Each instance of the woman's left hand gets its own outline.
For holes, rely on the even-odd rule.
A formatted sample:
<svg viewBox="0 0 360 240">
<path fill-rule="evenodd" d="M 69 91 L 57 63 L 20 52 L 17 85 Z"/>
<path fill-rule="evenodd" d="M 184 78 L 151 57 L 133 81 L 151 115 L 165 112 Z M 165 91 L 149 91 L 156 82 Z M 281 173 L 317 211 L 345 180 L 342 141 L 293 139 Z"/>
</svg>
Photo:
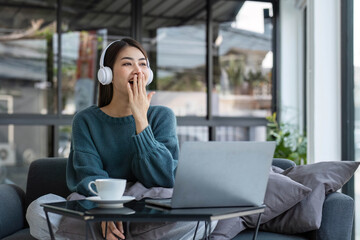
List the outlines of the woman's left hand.
<svg viewBox="0 0 360 240">
<path fill-rule="evenodd" d="M 101 224 L 102 235 L 104 239 L 112 240 L 125 239 L 124 229 L 123 228 L 123 224 L 121 221 L 113 222 L 112 221 L 108 222 L 103 221 Z"/>
<path fill-rule="evenodd" d="M 156 92 L 151 92 L 147 95 L 146 88 L 146 81 L 144 73 L 139 73 L 134 76 L 133 85 L 132 89 L 129 82 L 127 88 L 128 91 L 130 107 L 133 115 L 135 119 L 136 129 L 137 134 L 141 133 L 148 125 L 147 114 L 150 104 L 152 97 Z"/>
</svg>

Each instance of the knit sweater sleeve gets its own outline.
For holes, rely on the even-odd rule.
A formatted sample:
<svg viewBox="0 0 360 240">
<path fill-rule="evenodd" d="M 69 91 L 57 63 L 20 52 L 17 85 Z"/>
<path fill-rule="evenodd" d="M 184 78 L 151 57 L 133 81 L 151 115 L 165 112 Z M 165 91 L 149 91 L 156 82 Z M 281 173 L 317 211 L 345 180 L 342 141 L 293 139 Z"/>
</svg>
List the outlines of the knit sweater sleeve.
<svg viewBox="0 0 360 240">
<path fill-rule="evenodd" d="M 174 183 L 174 173 L 177 166 L 179 150 L 176 129 L 176 118 L 174 114 L 169 108 L 161 107 L 159 111 L 156 111 L 156 115 L 153 119 L 149 119 L 150 125 L 139 134 L 132 137 L 136 149 L 136 153 L 132 161 L 132 170 L 137 179 L 146 187 L 153 187 L 157 186 L 164 187 L 173 187 Z"/>
<path fill-rule="evenodd" d="M 108 174 L 103 168 L 103 164 L 97 151 L 91 136 L 89 123 L 84 117 L 80 116 L 75 116 L 73 121 L 72 130 L 72 139 L 71 150 L 68 158 L 66 175 L 67 183 L 69 190 L 73 192 L 77 192 L 83 195 L 88 196 L 94 195 L 88 190 L 88 182 L 101 178 L 109 178 Z"/>
</svg>

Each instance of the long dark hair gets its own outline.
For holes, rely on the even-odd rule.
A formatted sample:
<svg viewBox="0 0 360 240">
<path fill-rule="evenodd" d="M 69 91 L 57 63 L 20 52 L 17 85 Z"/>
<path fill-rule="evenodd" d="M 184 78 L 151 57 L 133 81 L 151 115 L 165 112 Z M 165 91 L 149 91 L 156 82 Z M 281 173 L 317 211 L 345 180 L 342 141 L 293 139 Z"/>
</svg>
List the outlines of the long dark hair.
<svg viewBox="0 0 360 240">
<path fill-rule="evenodd" d="M 117 56 L 121 50 L 122 51 L 125 47 L 130 47 L 128 46 L 134 47 L 138 49 L 142 52 L 146 59 L 148 58 L 146 52 L 143 48 L 140 43 L 133 39 L 129 38 L 124 38 L 119 41 L 113 42 L 107 49 L 104 58 L 104 66 L 110 67 L 113 72 L 113 67 L 117 57 Z M 113 84 L 111 83 L 107 85 L 105 85 L 99 84 L 99 90 L 98 107 L 103 107 L 107 105 L 111 102 L 113 95 Z"/>
</svg>

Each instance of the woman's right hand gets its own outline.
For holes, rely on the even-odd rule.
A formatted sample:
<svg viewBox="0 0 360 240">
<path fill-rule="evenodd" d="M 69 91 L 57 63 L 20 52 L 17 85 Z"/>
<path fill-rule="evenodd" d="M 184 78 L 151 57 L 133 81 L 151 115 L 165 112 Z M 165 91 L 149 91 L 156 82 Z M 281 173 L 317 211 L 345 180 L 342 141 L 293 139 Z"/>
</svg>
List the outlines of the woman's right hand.
<svg viewBox="0 0 360 240">
<path fill-rule="evenodd" d="M 135 120 L 136 128 L 136 133 L 138 134 L 144 130 L 148 125 L 147 113 L 149 108 L 152 97 L 156 92 L 151 92 L 147 95 L 146 88 L 146 83 L 147 81 L 144 74 L 140 72 L 139 74 L 134 74 L 133 84 L 132 88 L 128 82 L 128 90 L 130 107 Z"/>
<path fill-rule="evenodd" d="M 106 227 L 106 222 L 104 221 L 102 222 L 101 223 L 102 235 L 105 239 L 110 240 L 118 240 L 119 238 L 121 239 L 125 239 L 125 236 L 122 222 L 118 221 L 119 222 L 115 222 L 111 221 L 107 222 L 107 230 Z M 106 232 L 106 237 L 105 235 Z"/>
</svg>

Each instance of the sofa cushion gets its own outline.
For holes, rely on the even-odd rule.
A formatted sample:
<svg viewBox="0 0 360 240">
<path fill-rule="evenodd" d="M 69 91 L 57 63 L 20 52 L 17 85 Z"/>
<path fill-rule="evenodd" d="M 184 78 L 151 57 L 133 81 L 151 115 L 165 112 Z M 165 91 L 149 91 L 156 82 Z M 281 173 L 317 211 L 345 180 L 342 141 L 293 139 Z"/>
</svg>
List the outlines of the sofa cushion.
<svg viewBox="0 0 360 240">
<path fill-rule="evenodd" d="M 336 240 L 341 239 L 351 239 L 353 226 L 354 212 L 354 202 L 351 197 L 341 193 L 336 192 L 327 195 L 324 204 L 322 216 L 322 220 L 320 228 L 316 232 L 316 239 Z"/>
<path fill-rule="evenodd" d="M 288 235 L 276 233 L 266 232 L 259 231 L 257 236 L 257 240 L 308 240 L 308 238 L 304 236 L 298 235 Z M 231 240 L 247 240 L 252 239 L 254 232 L 253 230 L 246 230 L 242 232 L 234 238 Z"/>
<path fill-rule="evenodd" d="M 353 175 L 360 163 L 349 161 L 339 161 L 335 162 L 321 162 L 313 164 L 303 165 L 298 166 L 285 170 L 282 174 L 312 189 L 312 192 L 306 198 L 290 209 L 281 215 L 260 226 L 262 230 L 289 234 L 305 232 L 318 229 L 320 228 L 322 217 L 322 212 L 325 195 L 336 191 L 342 187 Z"/>
<path fill-rule="evenodd" d="M 323 186 L 318 186 L 312 190 L 311 194 L 292 208 L 275 218 L 271 220 L 260 226 L 261 230 L 274 232 L 291 234 L 296 233 L 301 233 L 317 229 L 320 227 L 322 215 L 322 211 L 323 203 L 325 199 L 325 192 Z"/>
<path fill-rule="evenodd" d="M 33 201 L 42 196 L 50 193 L 66 198 L 71 192 L 68 190 L 66 182 L 66 168 L 67 158 L 48 158 L 46 159 L 40 159 L 35 161 L 31 163 L 29 170 L 27 183 L 26 196 L 25 203 L 26 207 Z"/>
<path fill-rule="evenodd" d="M 0 184 L 0 239 L 11 234 L 12 234 L 21 229 L 25 226 L 24 215 L 24 202 L 25 194 L 23 190 L 16 185 L 6 184 Z"/>
<path fill-rule="evenodd" d="M 264 201 L 266 208 L 261 218 L 261 223 L 264 223 L 270 220 L 288 210 L 309 195 L 311 189 L 295 181 L 288 177 L 281 174 L 270 171 Z M 251 215 L 243 217 L 245 222 L 248 227 L 253 228 L 256 226 L 258 215 L 254 214 L 255 215 Z"/>
<path fill-rule="evenodd" d="M 295 166 L 284 171 L 282 174 L 289 177 L 295 181 L 303 184 L 303 185 L 311 187 L 320 184 L 324 186 L 326 194 L 337 191 L 352 177 L 359 166 L 360 162 L 348 161 L 332 161 L 330 162 L 321 162 L 312 164 Z"/>
<path fill-rule="evenodd" d="M 30 235 L 30 231 L 29 228 L 24 228 L 26 229 L 23 229 L 7 237 L 1 239 L 4 240 L 21 240 L 19 239 L 24 240 L 36 240 L 36 238 L 35 238 Z"/>
<path fill-rule="evenodd" d="M 221 240 L 222 239 L 231 239 L 236 236 L 239 232 L 241 232 L 246 229 L 245 223 L 243 219 L 239 217 L 234 217 L 236 218 L 232 218 L 219 220 L 214 230 L 211 235 L 211 239 Z"/>
<path fill-rule="evenodd" d="M 291 160 L 287 159 L 278 158 L 274 158 L 272 164 L 272 165 L 277 167 L 283 170 L 288 169 L 288 168 L 296 166 L 295 162 Z"/>
</svg>

